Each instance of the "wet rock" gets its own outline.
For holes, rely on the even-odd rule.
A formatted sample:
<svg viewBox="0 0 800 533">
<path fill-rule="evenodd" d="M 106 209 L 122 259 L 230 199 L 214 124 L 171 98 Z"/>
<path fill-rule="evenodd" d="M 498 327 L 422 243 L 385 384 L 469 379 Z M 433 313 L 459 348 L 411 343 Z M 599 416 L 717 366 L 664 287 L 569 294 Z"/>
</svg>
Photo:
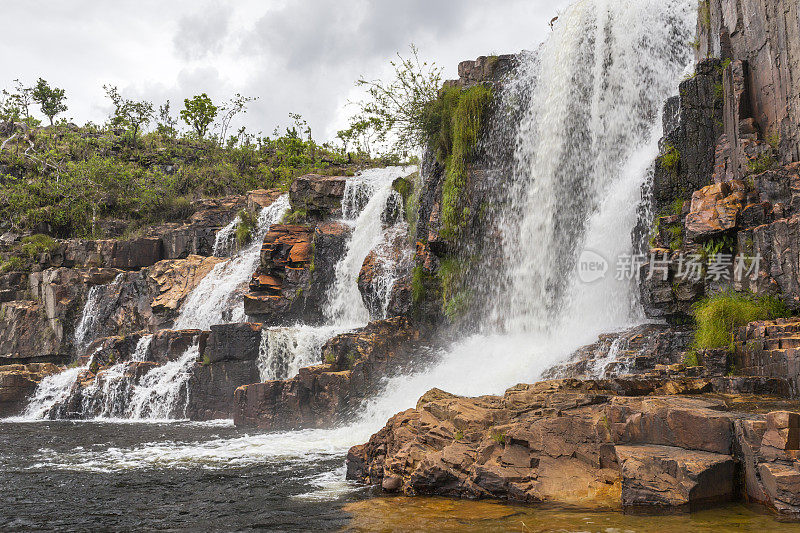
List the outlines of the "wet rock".
<svg viewBox="0 0 800 533">
<path fill-rule="evenodd" d="M 225 260 L 214 257 L 203 257 L 196 255 L 190 255 L 186 259 L 168 260 L 162 261 L 152 266 L 147 273 L 148 283 L 153 286 L 154 297 L 150 304 L 153 313 L 165 318 L 175 316 L 182 303 L 191 292 L 216 265 Z"/>
<path fill-rule="evenodd" d="M 211 326 L 211 331 L 206 348 L 203 352 L 204 361 L 211 364 L 223 361 L 256 361 L 259 357 L 259 351 L 261 342 L 262 328 L 261 324 L 251 323 L 233 323 L 235 324 L 215 325 Z"/>
<path fill-rule="evenodd" d="M 211 363 L 204 362 L 193 366 L 187 386 L 188 394 L 188 402 L 186 412 L 186 416 L 192 420 L 230 419 L 234 417 L 235 410 L 234 399 L 234 392 L 241 386 L 258 382 L 260 378 L 256 359 L 249 359 L 245 360 L 241 359 L 224 360 Z"/>
<path fill-rule="evenodd" d="M 199 353 L 203 354 L 210 333 L 195 329 L 185 330 L 172 330 L 164 329 L 158 331 L 154 334 L 145 358 L 146 361 L 162 364 L 180 359 L 191 346 L 199 345 Z"/>
<path fill-rule="evenodd" d="M 615 449 L 622 473 L 622 498 L 624 507 L 648 507 L 689 508 L 698 507 L 707 503 L 720 503 L 733 498 L 735 465 L 733 457 L 721 454 L 686 450 L 667 446 L 641 445 L 643 446 L 616 446 Z"/>
<path fill-rule="evenodd" d="M 759 446 L 768 428 L 794 427 L 794 415 L 778 413 L 765 416 L 729 411 L 726 403 L 716 398 L 669 396 L 626 397 L 641 387 L 621 378 L 610 380 L 560 380 L 513 387 L 502 396 L 463 398 L 435 389 L 422 397 L 415 408 L 397 414 L 365 444 L 353 447 L 347 457 L 347 478 L 383 487 L 386 491 L 470 498 L 486 497 L 529 502 L 548 502 L 592 508 L 631 509 L 641 507 L 687 511 L 700 506 L 730 501 L 742 486 L 736 475 L 736 462 L 742 460 L 740 436 L 743 427 L 764 426 L 748 438 Z M 776 468 L 775 493 L 787 500 L 794 479 L 788 470 Z M 790 432 L 779 429 L 779 446 L 794 442 Z M 758 460 L 752 452 L 750 474 L 761 480 Z"/>
<path fill-rule="evenodd" d="M 234 420 L 237 426 L 277 430 L 316 427 L 327 427 L 347 414 L 348 410 L 357 407 L 363 399 L 374 392 L 387 372 L 401 364 L 413 353 L 420 341 L 420 332 L 403 317 L 370 323 L 367 327 L 332 338 L 322 349 L 324 364 L 301 369 L 299 375 L 289 380 L 279 380 L 247 385 L 236 390 Z"/>
<path fill-rule="evenodd" d="M 62 368 L 49 363 L 31 363 L 26 365 L 18 364 L 0 366 L 0 418 L 19 415 L 26 405 L 30 395 L 34 393 L 40 381 L 50 375 L 60 372 Z"/>
<path fill-rule="evenodd" d="M 722 131 L 722 102 L 715 87 L 721 84 L 722 78 L 719 59 L 706 59 L 697 64 L 694 76 L 682 82 L 679 89 L 680 95 L 669 100 L 664 109 L 664 136 L 660 142 L 662 154 L 672 151 L 680 157 L 678 163 L 671 166 L 656 163 L 653 181 L 653 192 L 656 213 L 662 212 L 677 197 L 688 201 L 691 192 L 710 184 L 715 162 L 717 141 Z"/>
<path fill-rule="evenodd" d="M 304 210 L 311 216 L 320 219 L 336 215 L 341 212 L 341 204 L 344 193 L 346 181 L 345 177 L 310 174 L 295 179 L 290 186 L 289 195 L 291 205 L 294 210 Z"/>
<path fill-rule="evenodd" d="M 261 252 L 261 262 L 249 285 L 250 292 L 245 296 L 245 313 L 255 320 L 273 325 L 285 325 L 301 320 L 306 323 L 319 323 L 324 319 L 323 314 L 328 288 L 334 280 L 336 264 L 344 253 L 346 240 L 351 230 L 344 224 L 332 222 L 315 226 L 273 225 L 265 236 Z"/>
<path fill-rule="evenodd" d="M 370 313 L 370 317 L 374 320 L 395 316 L 405 315 L 411 311 L 412 297 L 412 274 L 414 251 L 408 243 L 408 238 L 405 232 L 397 231 L 391 240 L 378 246 L 367 255 L 360 271 L 357 283 L 365 306 Z"/>
</svg>

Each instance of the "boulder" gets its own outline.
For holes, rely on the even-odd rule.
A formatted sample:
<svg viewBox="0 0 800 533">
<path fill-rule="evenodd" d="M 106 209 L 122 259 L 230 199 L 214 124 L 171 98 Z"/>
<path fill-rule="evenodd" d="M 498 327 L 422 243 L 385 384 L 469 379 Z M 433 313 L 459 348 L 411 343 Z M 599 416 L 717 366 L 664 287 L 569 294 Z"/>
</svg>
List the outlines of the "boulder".
<svg viewBox="0 0 800 533">
<path fill-rule="evenodd" d="M 341 204 L 345 189 L 347 177 L 335 176 L 325 176 L 314 174 L 310 174 L 296 178 L 290 186 L 289 195 L 290 202 L 293 210 L 304 210 L 311 216 L 321 219 L 335 215 L 341 212 Z"/>
<path fill-rule="evenodd" d="M 743 208 L 745 197 L 743 182 L 734 182 L 729 183 L 721 183 L 707 186 L 695 192 L 692 196 L 690 211 L 685 220 L 685 226 L 687 237 L 695 241 L 705 240 L 719 235 L 736 227 L 739 214 Z"/>
<path fill-rule="evenodd" d="M 685 508 L 692 509 L 709 503 L 720 503 L 733 498 L 735 487 L 734 479 L 735 469 L 734 459 L 729 455 L 697 451 L 691 451 L 673 447 L 652 445 L 641 445 L 637 446 L 615 446 L 615 450 L 622 474 L 622 493 L 623 507 L 657 507 L 679 509 Z"/>
</svg>

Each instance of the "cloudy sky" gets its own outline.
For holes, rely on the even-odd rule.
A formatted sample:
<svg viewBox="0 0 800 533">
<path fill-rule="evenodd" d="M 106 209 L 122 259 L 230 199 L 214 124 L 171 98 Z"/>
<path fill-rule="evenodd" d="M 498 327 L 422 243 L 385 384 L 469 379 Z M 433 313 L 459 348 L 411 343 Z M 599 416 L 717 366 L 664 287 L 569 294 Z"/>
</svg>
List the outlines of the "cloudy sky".
<svg viewBox="0 0 800 533">
<path fill-rule="evenodd" d="M 150 100 L 158 105 L 169 99 L 176 110 L 185 98 L 205 91 L 217 103 L 238 93 L 258 97 L 244 121 L 250 131 L 271 133 L 275 126 L 289 124 L 288 113 L 301 113 L 312 126 L 316 139 L 329 139 L 343 126 L 352 109 L 346 102 L 359 98 L 353 82 L 361 75 L 377 79 L 388 75 L 388 62 L 397 51 L 405 51 L 413 41 L 424 57 L 445 68 L 445 78 L 455 77 L 459 60 L 535 48 L 549 33 L 548 21 L 569 4 L 567 0 L 204 0 L 4 0 L 0 28 L 0 87 L 10 87 L 16 77 L 31 86 L 39 76 L 67 90 L 69 110 L 66 114 L 78 123 L 104 121 L 110 109 L 102 88 L 103 84 L 117 85 L 124 97 Z"/>
</svg>

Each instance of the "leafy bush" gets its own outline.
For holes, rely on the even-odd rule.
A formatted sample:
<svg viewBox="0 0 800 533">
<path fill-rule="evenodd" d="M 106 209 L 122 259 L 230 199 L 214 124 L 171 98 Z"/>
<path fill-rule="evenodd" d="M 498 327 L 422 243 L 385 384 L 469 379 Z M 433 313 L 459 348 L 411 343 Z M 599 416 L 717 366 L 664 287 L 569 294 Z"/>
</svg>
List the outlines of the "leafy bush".
<svg viewBox="0 0 800 533">
<path fill-rule="evenodd" d="M 257 226 L 258 218 L 256 214 L 247 210 L 243 209 L 239 211 L 238 216 L 239 221 L 236 227 L 235 236 L 237 243 L 240 247 L 246 245 L 252 239 L 253 233 Z"/>
<path fill-rule="evenodd" d="M 758 157 L 747 162 L 748 172 L 750 174 L 759 174 L 775 167 L 777 163 L 772 154 L 764 153 Z"/>
<path fill-rule="evenodd" d="M 24 237 L 22 240 L 22 245 L 21 249 L 23 254 L 30 258 L 33 258 L 37 257 L 43 253 L 49 253 L 55 250 L 59 245 L 57 241 L 46 235 L 40 234 Z"/>
<path fill-rule="evenodd" d="M 733 351 L 735 329 L 754 321 L 790 317 L 790 310 L 779 300 L 770 296 L 760 297 L 746 293 L 727 292 L 705 298 L 693 306 L 693 313 L 697 326 L 691 352 L 704 349 L 725 348 Z"/>
<path fill-rule="evenodd" d="M 3 261 L 0 261 L 0 273 L 5 273 L 15 271 L 22 271 L 26 270 L 28 265 L 21 257 L 16 256 L 12 256 L 7 259 Z"/>
</svg>

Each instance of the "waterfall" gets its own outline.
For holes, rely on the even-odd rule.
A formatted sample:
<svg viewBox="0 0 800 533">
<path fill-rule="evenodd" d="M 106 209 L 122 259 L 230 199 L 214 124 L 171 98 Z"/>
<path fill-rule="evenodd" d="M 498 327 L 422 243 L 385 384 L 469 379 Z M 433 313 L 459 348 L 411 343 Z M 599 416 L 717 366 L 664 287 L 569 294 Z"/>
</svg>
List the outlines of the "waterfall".
<svg viewBox="0 0 800 533">
<path fill-rule="evenodd" d="M 85 355 L 85 352 L 89 346 L 95 340 L 97 325 L 102 313 L 101 302 L 107 291 L 120 285 L 125 277 L 124 273 L 119 273 L 110 284 L 104 285 L 95 285 L 90 288 L 81 316 L 76 326 L 74 336 L 74 346 L 76 354 L 79 356 Z"/>
<path fill-rule="evenodd" d="M 242 298 L 243 292 L 259 263 L 261 246 L 265 235 L 271 225 L 279 223 L 289 208 L 288 195 L 282 195 L 269 206 L 263 209 L 258 218 L 257 229 L 251 243 L 234 255 L 230 260 L 216 265 L 209 274 L 204 277 L 182 305 L 173 329 L 199 329 L 208 330 L 211 325 L 246 321 Z"/>
<path fill-rule="evenodd" d="M 100 418 L 125 417 L 134 385 L 133 379 L 125 373 L 131 368 L 129 362 L 122 362 L 100 372 L 96 375 L 92 384 L 85 387 L 82 392 L 82 413 Z M 145 335 L 140 338 L 132 355 L 130 362 L 137 362 L 145 361 L 154 335 Z"/>
<path fill-rule="evenodd" d="M 45 377 L 39 384 L 34 394 L 20 418 L 28 420 L 34 420 L 46 418 L 54 406 L 68 399 L 71 389 L 77 380 L 80 373 L 86 370 L 86 366 L 69 368 L 62 372 Z"/>
<path fill-rule="evenodd" d="M 137 419 L 169 419 L 184 416 L 189 399 L 186 387 L 191 376 L 191 368 L 197 361 L 199 357 L 199 348 L 196 344 L 189 347 L 179 359 L 164 364 L 155 368 L 143 376 L 133 390 L 125 412 L 126 418 Z"/>
<path fill-rule="evenodd" d="M 406 169 L 401 167 L 388 167 L 383 169 L 366 170 L 356 177 L 347 181 L 342 204 L 343 221 L 352 227 L 353 231 L 347 246 L 344 258 L 336 265 L 334 285 L 331 290 L 325 310 L 325 315 L 329 323 L 357 327 L 365 325 L 369 320 L 369 314 L 362 300 L 357 284 L 358 276 L 364 260 L 368 254 L 386 238 L 385 226 L 393 226 L 397 220 L 389 220 L 390 214 L 402 212 L 402 200 L 399 194 L 391 188 L 395 179 L 407 175 Z"/>
<path fill-rule="evenodd" d="M 301 368 L 321 363 L 322 348 L 327 340 L 340 333 L 345 332 L 346 328 L 335 326 L 319 326 L 297 325 L 292 327 L 265 329 L 262 333 L 262 340 L 260 346 L 258 363 L 261 380 L 265 381 L 290 378 L 296 375 Z"/>
<path fill-rule="evenodd" d="M 213 248 L 212 255 L 216 257 L 228 257 L 233 253 L 236 240 L 235 235 L 236 229 L 239 224 L 239 218 L 237 215 L 231 222 L 217 232 Z"/>
<path fill-rule="evenodd" d="M 397 178 L 408 176 L 412 169 L 404 167 L 388 167 L 380 169 L 366 170 L 347 180 L 342 202 L 342 222 L 353 228 L 344 255 L 336 265 L 333 285 L 329 290 L 325 312 L 326 324 L 318 327 L 299 324 L 291 327 L 268 328 L 263 331 L 260 349 L 259 368 L 262 380 L 285 379 L 295 376 L 301 368 L 321 362 L 321 350 L 326 341 L 338 334 L 367 324 L 370 318 L 357 285 L 357 280 L 364 261 L 368 254 L 377 247 L 379 252 L 384 245 L 390 245 L 399 231 L 407 231 L 407 226 L 399 215 L 402 211 L 402 198 L 391 186 Z M 388 306 L 391 289 L 394 282 L 394 272 L 392 263 L 387 260 L 378 278 L 384 311 Z"/>
</svg>

